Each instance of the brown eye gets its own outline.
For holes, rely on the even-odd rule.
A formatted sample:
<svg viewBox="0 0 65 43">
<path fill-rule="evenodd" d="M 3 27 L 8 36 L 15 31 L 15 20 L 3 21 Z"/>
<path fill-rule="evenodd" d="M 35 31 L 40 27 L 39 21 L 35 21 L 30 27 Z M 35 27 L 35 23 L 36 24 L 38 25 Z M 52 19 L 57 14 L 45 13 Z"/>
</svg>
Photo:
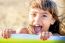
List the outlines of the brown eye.
<svg viewBox="0 0 65 43">
<path fill-rule="evenodd" d="M 37 16 L 35 15 L 37 14 L 32 14 L 33 17 Z"/>
<path fill-rule="evenodd" d="M 47 15 L 43 15 L 43 17 L 47 17 Z"/>
</svg>

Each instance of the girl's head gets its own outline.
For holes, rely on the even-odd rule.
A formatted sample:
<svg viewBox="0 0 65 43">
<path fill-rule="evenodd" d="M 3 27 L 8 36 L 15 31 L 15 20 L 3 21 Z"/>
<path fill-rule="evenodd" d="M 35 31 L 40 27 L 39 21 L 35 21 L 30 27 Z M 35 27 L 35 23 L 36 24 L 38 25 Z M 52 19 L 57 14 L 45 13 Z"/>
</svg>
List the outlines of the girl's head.
<svg viewBox="0 0 65 43">
<path fill-rule="evenodd" d="M 59 20 L 57 14 L 57 10 L 56 5 L 53 1 L 47 0 L 34 0 L 31 2 L 31 6 L 29 14 L 30 19 L 30 23 L 32 24 L 30 24 L 32 28 L 35 32 L 37 34 L 40 32 L 45 31 L 49 31 L 53 33 L 58 33 L 59 27 Z"/>
</svg>

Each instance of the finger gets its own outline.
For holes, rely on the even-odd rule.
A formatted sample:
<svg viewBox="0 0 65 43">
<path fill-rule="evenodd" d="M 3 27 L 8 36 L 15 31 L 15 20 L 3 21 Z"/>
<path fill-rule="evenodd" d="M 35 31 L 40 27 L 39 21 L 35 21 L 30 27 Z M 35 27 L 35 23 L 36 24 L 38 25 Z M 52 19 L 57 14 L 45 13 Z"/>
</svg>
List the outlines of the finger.
<svg viewBox="0 0 65 43">
<path fill-rule="evenodd" d="M 8 29 L 4 29 L 2 32 L 2 33 L 3 38 L 7 38 L 6 39 L 10 37 L 10 33 Z"/>
<path fill-rule="evenodd" d="M 2 33 L 2 37 L 5 38 L 6 36 L 5 37 L 5 32 L 3 28 Z"/>
<path fill-rule="evenodd" d="M 6 29 L 4 29 L 3 32 L 3 37 L 6 38 L 7 38 L 7 33 L 8 33 Z"/>
<path fill-rule="evenodd" d="M 47 40 L 49 37 L 49 32 L 42 32 L 41 37 L 39 37 L 43 40 Z"/>
<path fill-rule="evenodd" d="M 11 34 L 11 30 L 10 29 L 6 29 L 6 35 L 5 33 L 6 37 L 6 38 L 10 38 Z"/>
<path fill-rule="evenodd" d="M 48 36 L 49 32 L 42 32 L 42 36 Z"/>
<path fill-rule="evenodd" d="M 44 36 L 48 36 L 49 32 L 45 32 L 44 35 Z"/>
<path fill-rule="evenodd" d="M 54 35 L 50 32 L 49 31 L 49 36 L 53 36 Z"/>
<path fill-rule="evenodd" d="M 42 32 L 40 35 L 40 39 L 43 40 L 45 40 L 45 32 Z"/>
</svg>

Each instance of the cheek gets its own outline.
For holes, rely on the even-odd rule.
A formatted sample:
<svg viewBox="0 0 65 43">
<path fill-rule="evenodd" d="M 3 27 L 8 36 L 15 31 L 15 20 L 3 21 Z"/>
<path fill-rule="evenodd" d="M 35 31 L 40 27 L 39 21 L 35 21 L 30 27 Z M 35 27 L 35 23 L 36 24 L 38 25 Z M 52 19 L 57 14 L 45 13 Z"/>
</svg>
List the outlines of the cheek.
<svg viewBox="0 0 65 43">
<path fill-rule="evenodd" d="M 45 24 L 45 26 L 44 24 L 42 30 L 44 31 L 48 31 L 50 26 L 49 24 Z"/>
<path fill-rule="evenodd" d="M 45 24 L 50 24 L 51 20 L 49 19 L 42 19 L 42 23 Z"/>
<path fill-rule="evenodd" d="M 49 29 L 51 23 L 49 22 L 51 21 L 46 20 L 42 20 L 42 24 L 44 29 L 47 30 Z"/>
<path fill-rule="evenodd" d="M 33 24 L 34 20 L 34 19 L 31 15 L 29 18 L 29 24 Z"/>
</svg>

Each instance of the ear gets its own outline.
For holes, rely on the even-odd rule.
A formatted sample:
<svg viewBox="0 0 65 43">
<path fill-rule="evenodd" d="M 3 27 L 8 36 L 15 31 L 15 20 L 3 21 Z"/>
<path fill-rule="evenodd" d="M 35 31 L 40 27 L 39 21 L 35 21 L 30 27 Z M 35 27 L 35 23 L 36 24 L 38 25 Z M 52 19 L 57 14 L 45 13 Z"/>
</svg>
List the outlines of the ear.
<svg viewBox="0 0 65 43">
<path fill-rule="evenodd" d="M 54 24 L 56 20 L 53 18 L 52 17 L 51 24 L 52 26 Z"/>
</svg>

